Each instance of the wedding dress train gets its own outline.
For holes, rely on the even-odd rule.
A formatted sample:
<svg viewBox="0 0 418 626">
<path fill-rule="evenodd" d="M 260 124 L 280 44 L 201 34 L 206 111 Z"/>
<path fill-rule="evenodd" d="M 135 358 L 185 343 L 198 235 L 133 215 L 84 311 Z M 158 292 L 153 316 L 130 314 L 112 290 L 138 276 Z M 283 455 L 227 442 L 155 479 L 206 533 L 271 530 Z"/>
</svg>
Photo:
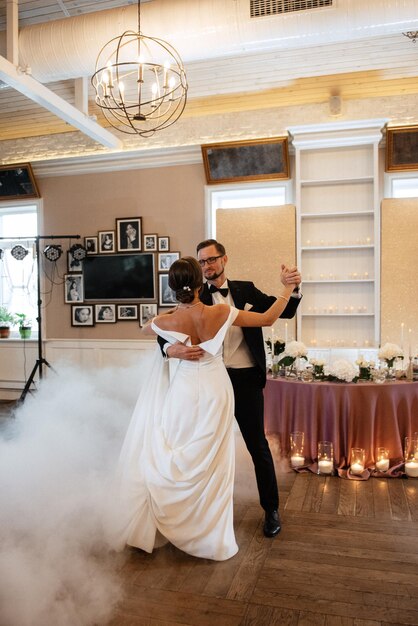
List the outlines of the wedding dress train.
<svg viewBox="0 0 418 626">
<path fill-rule="evenodd" d="M 169 378 L 168 364 L 162 357 L 158 347 L 148 381 L 139 397 L 121 452 L 120 481 L 124 515 L 123 543 L 150 552 L 156 547 L 161 536 L 185 552 L 198 557 L 220 560 L 231 558 L 238 551 L 233 528 L 233 491 L 235 460 L 233 429 L 234 400 L 231 383 L 222 359 L 222 345 L 226 333 L 239 312 L 232 306 L 227 320 L 212 339 L 199 344 L 206 352 L 199 361 L 180 361 L 171 382 Z M 152 329 L 170 343 L 181 342 L 190 345 L 190 338 L 182 333 L 162 330 L 153 322 Z"/>
</svg>

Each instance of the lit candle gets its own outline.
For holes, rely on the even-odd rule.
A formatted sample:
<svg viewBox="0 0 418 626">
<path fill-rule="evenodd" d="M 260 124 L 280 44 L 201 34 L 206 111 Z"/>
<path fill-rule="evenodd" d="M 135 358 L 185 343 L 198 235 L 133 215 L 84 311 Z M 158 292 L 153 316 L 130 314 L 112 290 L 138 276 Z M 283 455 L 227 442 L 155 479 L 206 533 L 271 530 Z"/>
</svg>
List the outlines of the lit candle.
<svg viewBox="0 0 418 626">
<path fill-rule="evenodd" d="M 401 326 L 401 347 L 403 350 L 404 340 L 404 327 L 405 325 L 402 321 Z"/>
<path fill-rule="evenodd" d="M 305 461 L 305 457 L 299 454 L 296 454 L 291 456 L 291 466 L 294 467 L 300 467 L 304 465 Z"/>
<path fill-rule="evenodd" d="M 405 463 L 405 471 L 408 476 L 414 477 L 418 477 L 418 461 L 416 460 L 411 460 Z"/>
<path fill-rule="evenodd" d="M 286 321 L 285 326 L 285 343 L 287 343 L 288 339 L 288 324 Z"/>
<path fill-rule="evenodd" d="M 376 463 L 376 469 L 377 469 L 384 472 L 388 470 L 389 468 L 389 459 L 381 458 L 383 459 L 379 459 Z"/>
<path fill-rule="evenodd" d="M 408 352 L 409 358 L 412 358 L 412 330 L 410 327 L 408 330 L 408 334 L 409 350 Z"/>
<path fill-rule="evenodd" d="M 330 460 L 328 460 L 323 459 L 318 461 L 318 468 L 320 473 L 325 474 L 331 474 L 332 472 L 333 466 L 333 462 Z"/>
<path fill-rule="evenodd" d="M 113 82 L 112 66 L 110 62 L 110 60 L 107 64 L 108 73 L 109 79 L 109 88 L 113 88 L 114 85 Z"/>
<path fill-rule="evenodd" d="M 356 462 L 351 464 L 350 469 L 352 473 L 357 475 L 362 474 L 364 470 L 364 466 L 363 464 L 359 462 Z"/>
</svg>

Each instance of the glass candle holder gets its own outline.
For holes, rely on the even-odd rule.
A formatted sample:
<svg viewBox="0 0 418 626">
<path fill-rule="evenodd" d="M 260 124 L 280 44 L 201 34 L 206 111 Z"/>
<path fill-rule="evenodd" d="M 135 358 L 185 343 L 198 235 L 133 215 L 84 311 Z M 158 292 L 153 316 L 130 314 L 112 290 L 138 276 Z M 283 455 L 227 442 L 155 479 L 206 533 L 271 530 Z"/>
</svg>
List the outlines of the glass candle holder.
<svg viewBox="0 0 418 626">
<path fill-rule="evenodd" d="M 365 468 L 365 450 L 362 448 L 352 448 L 351 453 L 350 470 L 352 474 L 358 475 L 362 474 Z"/>
<path fill-rule="evenodd" d="M 387 448 L 383 447 L 379 447 L 377 448 L 376 457 L 376 461 L 375 465 L 376 469 L 380 471 L 385 472 L 389 469 L 389 452 Z"/>
<path fill-rule="evenodd" d="M 300 431 L 296 431 L 291 433 L 290 434 L 290 452 L 291 456 L 290 459 L 292 467 L 300 467 L 305 464 L 304 449 L 304 432 Z"/>
<path fill-rule="evenodd" d="M 328 475 L 332 474 L 333 468 L 333 446 L 332 442 L 326 441 L 318 441 L 318 454 L 317 452 L 318 459 L 318 474 Z"/>
<path fill-rule="evenodd" d="M 418 477 L 418 438 L 415 433 L 413 437 L 405 437 L 404 455 L 405 463 L 405 472 L 408 477 Z"/>
</svg>

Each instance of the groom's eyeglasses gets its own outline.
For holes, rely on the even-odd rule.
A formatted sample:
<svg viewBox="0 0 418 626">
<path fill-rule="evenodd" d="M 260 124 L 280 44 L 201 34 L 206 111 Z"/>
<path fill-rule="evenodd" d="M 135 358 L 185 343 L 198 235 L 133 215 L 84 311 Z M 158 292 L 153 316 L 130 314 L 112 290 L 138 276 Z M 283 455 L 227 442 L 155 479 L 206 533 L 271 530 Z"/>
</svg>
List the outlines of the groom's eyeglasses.
<svg viewBox="0 0 418 626">
<path fill-rule="evenodd" d="M 217 255 L 219 256 L 210 257 L 206 259 L 202 259 L 198 261 L 201 267 L 203 267 L 206 265 L 204 264 L 213 265 L 216 261 L 217 259 L 222 257 L 225 255 Z"/>
</svg>

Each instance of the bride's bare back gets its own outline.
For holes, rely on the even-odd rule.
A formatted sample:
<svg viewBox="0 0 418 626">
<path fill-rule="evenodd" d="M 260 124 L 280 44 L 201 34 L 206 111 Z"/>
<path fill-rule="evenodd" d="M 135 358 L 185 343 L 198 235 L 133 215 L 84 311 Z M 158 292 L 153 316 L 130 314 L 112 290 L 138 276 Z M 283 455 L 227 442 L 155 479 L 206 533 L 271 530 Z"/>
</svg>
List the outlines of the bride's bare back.
<svg viewBox="0 0 418 626">
<path fill-rule="evenodd" d="M 230 310 L 229 305 L 220 304 L 212 306 L 207 306 L 200 302 L 191 306 L 183 307 L 179 306 L 172 313 L 160 315 L 155 319 L 157 326 L 163 330 L 180 332 L 189 336 L 191 340 L 192 345 L 196 345 L 205 341 L 212 339 L 227 320 Z"/>
</svg>

